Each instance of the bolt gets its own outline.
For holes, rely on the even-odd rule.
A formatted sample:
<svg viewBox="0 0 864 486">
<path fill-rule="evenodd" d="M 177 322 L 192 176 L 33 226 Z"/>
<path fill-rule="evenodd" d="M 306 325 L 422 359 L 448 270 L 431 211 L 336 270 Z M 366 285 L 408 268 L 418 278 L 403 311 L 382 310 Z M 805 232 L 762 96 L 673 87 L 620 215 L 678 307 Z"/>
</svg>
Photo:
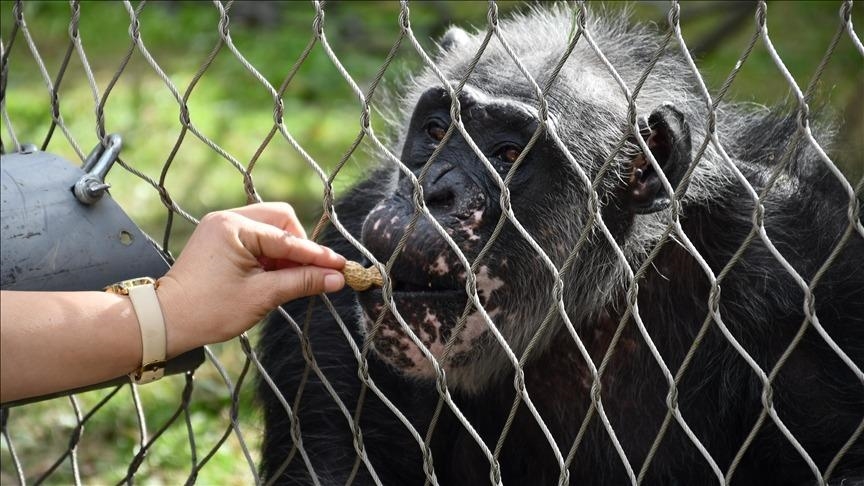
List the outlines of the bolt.
<svg viewBox="0 0 864 486">
<path fill-rule="evenodd" d="M 94 203 L 99 200 L 110 186 L 95 176 L 87 174 L 80 179 L 79 179 L 73 187 L 73 192 L 80 203 L 89 205 Z"/>
</svg>

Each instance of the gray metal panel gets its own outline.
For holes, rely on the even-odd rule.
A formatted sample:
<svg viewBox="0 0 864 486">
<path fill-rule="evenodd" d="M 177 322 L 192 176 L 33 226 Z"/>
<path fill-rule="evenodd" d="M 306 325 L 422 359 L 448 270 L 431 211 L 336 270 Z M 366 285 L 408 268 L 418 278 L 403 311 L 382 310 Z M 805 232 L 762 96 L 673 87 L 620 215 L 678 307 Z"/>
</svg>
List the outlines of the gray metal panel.
<svg viewBox="0 0 864 486">
<path fill-rule="evenodd" d="M 45 152 L 0 155 L 0 268 L 0 288 L 7 290 L 100 290 L 107 285 L 124 279 L 145 276 L 159 277 L 167 271 L 168 264 L 159 252 L 108 194 L 89 206 L 79 203 L 71 188 L 86 173 L 59 157 Z"/>
</svg>

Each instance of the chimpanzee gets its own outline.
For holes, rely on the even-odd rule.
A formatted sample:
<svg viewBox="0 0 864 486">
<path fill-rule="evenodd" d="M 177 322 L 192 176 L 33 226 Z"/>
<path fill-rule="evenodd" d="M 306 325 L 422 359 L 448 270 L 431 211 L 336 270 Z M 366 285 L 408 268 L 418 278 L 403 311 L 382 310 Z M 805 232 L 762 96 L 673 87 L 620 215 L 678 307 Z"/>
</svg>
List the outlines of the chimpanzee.
<svg viewBox="0 0 864 486">
<path fill-rule="evenodd" d="M 723 151 L 711 142 L 694 161 L 709 132 L 710 115 L 695 78 L 674 43 L 659 58 L 636 96 L 636 130 L 630 128 L 627 100 L 602 60 L 583 36 L 555 78 L 551 79 L 579 20 L 566 8 L 537 9 L 500 23 L 502 34 L 545 95 L 547 123 L 537 91 L 494 36 L 473 71 L 469 67 L 485 35 L 452 28 L 441 39 L 435 63 L 454 88 L 470 70 L 462 90 L 450 92 L 430 68 L 413 78 L 401 102 L 404 117 L 398 142 L 403 163 L 417 176 L 437 149 L 420 183 L 427 210 L 475 268 L 467 268 L 427 215 L 420 215 L 390 273 L 396 310 L 419 341 L 440 363 L 452 401 L 496 458 L 504 485 L 556 485 L 563 474 L 545 433 L 523 399 L 507 424 L 521 382 L 564 459 L 580 439 L 566 474 L 570 485 L 628 485 L 631 478 L 604 421 L 609 423 L 634 475 L 638 475 L 673 403 L 723 475 L 735 461 L 732 485 L 817 484 L 809 465 L 773 419 L 766 416 L 742 456 L 735 458 L 768 403 L 822 475 L 845 443 L 849 448 L 832 470 L 831 479 L 864 477 L 864 440 L 849 441 L 864 419 L 864 237 L 854 227 L 826 272 L 819 272 L 850 227 L 848 214 L 864 205 L 850 196 L 810 144 L 798 136 L 796 116 L 726 102 L 716 109 L 716 134 Z M 358 378 L 358 360 L 321 298 L 292 302 L 285 308 L 305 330 L 316 364 L 345 405 L 342 411 L 304 358 L 298 334 L 277 314 L 266 324 L 258 347 L 266 370 L 300 420 L 294 420 L 263 379 L 259 391 L 265 417 L 262 475 L 283 484 L 313 484 L 309 465 L 321 484 L 373 484 L 375 479 L 357 453 L 349 416 L 359 415 L 359 441 L 378 480 L 386 485 L 423 485 L 425 480 L 423 450 L 396 414 Z M 487 456 L 448 404 L 439 410 L 437 371 L 384 303 L 381 289 L 356 293 L 348 289 L 330 297 L 358 349 L 383 311 L 368 354 L 368 376 L 425 440 L 434 419 L 429 445 L 435 477 L 441 485 L 488 484 L 493 473 Z M 415 188 L 407 174 L 387 161 L 335 203 L 340 222 L 380 261 L 387 262 L 407 230 L 415 210 Z M 663 41 L 650 27 L 630 25 L 626 18 L 604 14 L 585 19 L 592 39 L 632 90 Z M 678 421 L 673 418 L 645 470 L 642 485 L 717 485 L 718 477 Z M 490 168 L 507 181 L 510 205 L 518 223 L 562 273 L 560 289 L 549 265 L 502 209 L 501 189 Z M 682 184 L 677 211 L 686 239 L 674 231 L 663 237 L 675 209 L 659 175 L 639 142 L 643 142 L 673 188 Z M 774 255 L 776 250 L 808 284 L 816 277 L 812 311 L 818 321 L 805 325 L 805 291 Z M 332 226 L 320 241 L 354 260 L 363 256 Z M 478 300 L 501 335 L 497 335 L 474 304 L 466 310 L 468 272 L 474 273 Z M 767 376 L 782 357 L 785 362 L 768 387 L 735 346 L 741 347 Z M 459 118 L 489 167 L 453 123 L 451 93 L 458 93 Z M 602 377 L 598 384 L 572 333 L 574 329 Z M 518 376 L 500 338 L 524 361 L 524 376 Z M 643 327 L 671 374 L 667 377 L 639 327 Z M 686 369 L 672 395 L 668 381 L 686 363 Z M 803 335 L 789 356 L 781 356 L 802 328 Z M 762 223 L 773 248 L 753 230 Z M 306 457 L 291 446 L 298 432 Z M 759 209 L 742 178 L 761 196 Z M 823 329 L 844 354 L 837 353 L 819 331 Z M 655 252 L 632 286 L 630 277 Z M 707 268 L 721 280 L 714 293 Z M 817 130 L 815 136 L 824 146 L 829 136 Z M 588 410 L 595 395 L 603 409 Z M 557 308 L 559 294 L 569 322 Z"/>
</svg>

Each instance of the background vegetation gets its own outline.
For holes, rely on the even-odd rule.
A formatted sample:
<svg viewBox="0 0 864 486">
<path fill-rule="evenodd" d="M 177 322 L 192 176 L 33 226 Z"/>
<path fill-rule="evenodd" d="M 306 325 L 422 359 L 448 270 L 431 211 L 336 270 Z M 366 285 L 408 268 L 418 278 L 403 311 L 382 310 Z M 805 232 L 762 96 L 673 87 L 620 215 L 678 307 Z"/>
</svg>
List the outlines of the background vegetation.
<svg viewBox="0 0 864 486">
<path fill-rule="evenodd" d="M 273 103 L 268 92 L 224 47 L 188 100 L 193 124 L 242 164 L 248 164 L 272 126 Z M 303 64 L 284 95 L 286 127 L 310 155 L 328 171 L 341 159 L 360 129 L 358 101 L 319 44 Z M 122 159 L 150 177 L 157 178 L 181 131 L 178 105 L 162 81 L 137 50 L 106 101 L 106 130 L 123 135 Z M 311 38 L 314 9 L 306 2 L 235 3 L 231 8 L 231 36 L 239 51 L 277 88 Z M 219 38 L 217 9 L 209 2 L 150 2 L 141 13 L 141 35 L 150 52 L 182 93 Z M 368 86 L 399 34 L 398 3 L 381 1 L 327 3 L 325 32 L 340 61 L 363 89 Z M 755 28 L 751 2 L 683 2 L 682 29 L 710 89 L 716 90 L 732 69 Z M 245 204 L 242 175 L 203 143 L 188 133 L 167 176 L 166 186 L 179 205 L 197 217 L 211 210 Z M 843 121 L 835 156 L 853 183 L 864 174 L 864 64 L 847 36 L 843 38 L 822 79 L 817 99 Z M 777 50 L 800 86 L 807 85 L 837 28 L 840 2 L 776 2 L 769 3 L 768 25 Z M 50 124 L 50 98 L 38 68 L 20 32 L 10 47 L 14 3 L 0 1 L 0 35 L 9 64 L 5 103 L 18 140 L 42 145 Z M 127 386 L 90 420 L 77 452 L 83 477 L 95 483 L 113 483 L 122 478 L 137 447 L 138 425 Z M 8 428 L 29 476 L 36 476 L 64 453 L 76 422 L 67 398 L 12 409 Z M 252 175 L 263 199 L 291 201 L 306 224 L 313 225 L 320 213 L 322 184 L 297 152 L 277 135 L 260 156 Z M 129 49 L 129 16 L 121 2 L 82 2 L 79 31 L 101 94 Z M 191 413 L 199 460 L 216 442 L 229 424 L 230 395 L 212 365 L 205 364 L 197 373 Z M 64 2 L 24 2 L 25 20 L 52 79 L 58 72 L 69 42 L 70 7 Z M 85 153 L 97 144 L 94 102 L 80 59 L 74 53 L 58 92 L 65 123 Z M 427 50 L 450 24 L 483 28 L 486 21 L 486 3 L 433 1 L 411 3 L 411 26 Z M 113 196 L 145 231 L 161 239 L 167 213 L 153 187 L 117 166 L 108 174 Z M 731 89 L 730 98 L 775 106 L 792 100 L 789 88 L 760 42 Z M 149 453 L 141 470 L 144 484 L 173 484 L 185 481 L 190 470 L 189 440 L 182 420 L 170 428 Z M 243 484 L 253 479 L 233 435 L 200 473 L 201 484 Z M 184 379 L 173 377 L 139 388 L 151 431 L 166 421 L 178 405 Z M 260 416 L 251 399 L 251 381 L 247 379 L 241 391 L 240 424 L 254 451 L 261 436 Z M 385 89 L 395 93 L 408 72 L 421 64 L 418 55 L 406 41 L 385 78 Z M 361 149 L 335 181 L 337 194 L 373 165 Z M 235 380 L 243 362 L 240 346 L 235 341 L 213 348 Z M 666 2 L 644 2 L 632 8 L 635 19 L 665 24 Z M 80 159 L 60 132 L 56 130 L 46 149 L 78 164 Z M 16 482 L 5 441 L 0 450 L 0 483 Z M 176 219 L 170 249 L 179 252 L 192 226 Z M 48 482 L 68 484 L 72 471 L 67 461 Z M 85 412 L 108 392 L 98 391 L 79 396 Z M 0 125 L 4 149 L 13 150 L 5 118 Z M 500 2 L 501 14 L 526 8 L 522 3 Z M 857 5 L 852 19 L 864 30 L 864 9 Z M 375 129 L 386 132 L 381 114 L 376 112 Z"/>
</svg>

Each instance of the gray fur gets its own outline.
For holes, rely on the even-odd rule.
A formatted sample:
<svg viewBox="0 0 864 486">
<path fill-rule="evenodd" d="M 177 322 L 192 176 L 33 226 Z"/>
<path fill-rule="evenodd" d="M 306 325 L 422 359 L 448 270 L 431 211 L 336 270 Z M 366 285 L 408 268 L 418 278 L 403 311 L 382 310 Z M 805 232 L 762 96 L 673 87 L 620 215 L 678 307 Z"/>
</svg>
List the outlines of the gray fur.
<svg viewBox="0 0 864 486">
<path fill-rule="evenodd" d="M 546 96 L 554 129 L 592 179 L 627 130 L 628 102 L 609 72 L 583 36 Z M 504 37 L 521 39 L 511 48 L 538 84 L 542 87 L 567 46 L 576 11 L 558 5 L 549 9 L 536 9 L 499 22 Z M 629 285 L 625 268 L 605 242 L 596 224 L 591 233 L 592 244 L 586 249 L 593 257 L 580 260 L 566 283 L 565 304 L 572 321 L 589 322 Z M 636 99 L 637 114 L 644 116 L 671 99 L 690 123 L 695 149 L 706 135 L 707 106 L 694 89 L 697 84 L 672 43 L 660 59 Z M 633 26 L 624 18 L 591 17 L 587 21 L 587 30 L 627 85 L 632 88 L 645 69 L 648 55 L 659 47 L 657 33 L 643 26 Z M 463 90 L 482 97 L 529 106 L 536 114 L 539 104 L 532 87 L 497 38 L 493 37 Z M 518 357 L 524 351 L 551 304 L 552 280 L 549 275 L 525 275 L 525 287 L 533 292 L 506 306 L 495 322 Z M 581 186 L 574 172 L 570 207 L 556 207 L 538 218 L 557 231 L 544 242 L 544 249 L 559 267 L 575 243 L 587 218 L 588 188 Z M 444 36 L 434 62 L 453 87 L 459 85 L 483 40 L 486 31 L 467 32 L 452 27 Z M 487 338 L 476 354 L 485 356 L 467 368 L 448 370 L 448 383 L 469 391 L 478 391 L 512 368 L 494 340 Z M 731 175 L 713 146 L 709 146 L 697 167 L 683 202 L 716 199 Z M 634 268 L 647 255 L 668 223 L 668 211 L 636 217 L 630 237 L 620 245 Z M 406 127 L 419 98 L 430 87 L 443 85 L 431 67 L 413 77 L 399 104 L 403 109 L 398 126 Z M 640 147 L 630 143 L 613 158 L 613 167 L 599 192 L 601 196 L 615 186 L 623 169 Z M 557 333 L 554 329 L 543 337 L 538 349 L 545 349 Z M 721 141 L 732 138 L 724 135 L 737 127 L 722 123 Z M 738 110 L 727 106 L 720 113 L 733 115 L 723 120 L 734 120 Z M 528 254 L 535 253 L 525 241 L 515 241 Z M 396 143 L 401 147 L 405 140 L 401 136 Z M 605 113 L 597 113 L 598 105 Z M 518 217 L 520 208 L 514 207 Z"/>
<path fill-rule="evenodd" d="M 546 96 L 550 112 L 550 126 L 567 145 L 570 153 L 592 180 L 618 141 L 628 133 L 628 100 L 583 35 Z M 612 301 L 630 284 L 624 264 L 618 259 L 595 223 L 591 231 L 591 243 L 582 252 L 591 256 L 579 260 L 565 285 L 565 305 L 573 323 L 592 323 L 598 311 L 616 303 Z M 575 20 L 576 11 L 559 5 L 552 8 L 534 9 L 499 22 L 504 38 L 520 39 L 510 46 L 539 86 L 544 87 L 552 70 L 566 50 Z M 707 136 L 708 111 L 694 76 L 673 40 L 655 65 L 635 100 L 637 115 L 644 118 L 660 105 L 672 101 L 690 125 L 694 154 Z M 626 16 L 588 15 L 586 30 L 631 91 L 646 68 L 649 60 L 660 46 L 660 37 L 652 27 L 630 24 Z M 463 89 L 480 97 L 532 107 L 535 114 L 540 105 L 531 85 L 494 35 Z M 525 275 L 524 287 L 533 292 L 504 308 L 495 322 L 518 357 L 523 353 L 551 303 L 552 278 L 548 275 Z M 560 266 L 579 237 L 587 218 L 588 190 L 573 172 L 569 206 L 557 206 L 538 218 L 557 231 L 548 239 L 537 238 L 554 263 Z M 723 197 L 725 188 L 734 176 L 713 145 L 709 144 L 697 165 L 680 205 L 708 204 Z M 453 87 L 459 84 L 486 35 L 484 29 L 470 33 L 452 27 L 444 36 L 433 62 Z M 486 339 L 487 346 L 476 350 L 484 357 L 468 368 L 449 370 L 448 381 L 459 389 L 478 390 L 512 368 L 494 340 Z M 653 248 L 669 222 L 669 210 L 636 217 L 626 240 L 619 243 L 630 265 L 634 270 Z M 717 111 L 719 139 L 729 153 L 739 152 L 735 146 L 738 131 L 745 130 L 754 119 L 768 114 L 725 103 Z M 434 71 L 428 67 L 412 78 L 399 103 L 403 110 L 396 126 L 406 127 L 419 98 L 430 87 L 443 85 Z M 630 141 L 613 157 L 612 166 L 597 191 L 602 202 L 620 181 L 625 167 L 641 149 Z M 562 323 L 558 321 L 537 348 L 546 349 Z M 527 255 L 535 252 L 521 238 L 511 244 L 520 246 Z M 396 142 L 399 147 L 404 143 L 404 132 Z M 518 217 L 521 208 L 513 207 Z"/>
</svg>

